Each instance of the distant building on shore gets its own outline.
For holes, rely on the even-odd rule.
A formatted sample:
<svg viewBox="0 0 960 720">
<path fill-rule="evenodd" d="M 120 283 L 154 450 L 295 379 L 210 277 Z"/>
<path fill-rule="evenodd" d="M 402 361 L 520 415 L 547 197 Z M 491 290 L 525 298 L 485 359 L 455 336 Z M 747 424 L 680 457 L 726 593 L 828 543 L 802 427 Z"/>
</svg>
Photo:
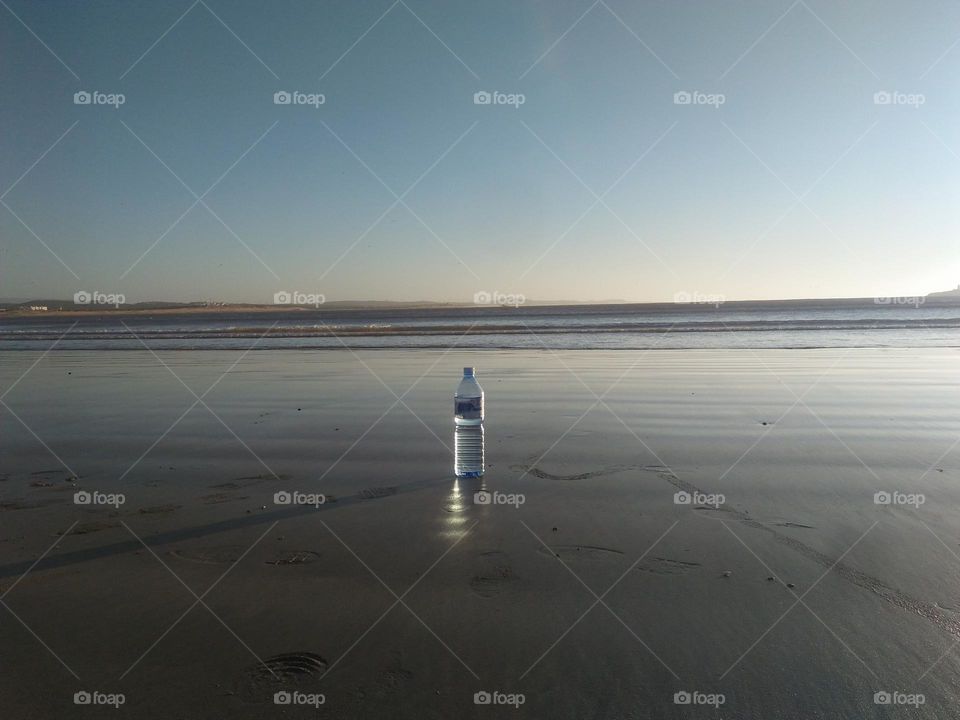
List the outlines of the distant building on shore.
<svg viewBox="0 0 960 720">
<path fill-rule="evenodd" d="M 926 297 L 956 297 L 960 298 L 960 284 L 958 284 L 957 288 L 952 290 L 943 291 L 931 293 Z"/>
</svg>

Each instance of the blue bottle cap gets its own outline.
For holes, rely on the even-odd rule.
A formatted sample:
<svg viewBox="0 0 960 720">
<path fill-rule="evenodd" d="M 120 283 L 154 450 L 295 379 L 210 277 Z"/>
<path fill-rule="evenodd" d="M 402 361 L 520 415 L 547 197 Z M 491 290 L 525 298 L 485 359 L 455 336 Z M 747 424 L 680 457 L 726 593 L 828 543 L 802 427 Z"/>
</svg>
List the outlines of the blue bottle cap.
<svg viewBox="0 0 960 720">
<path fill-rule="evenodd" d="M 474 374 L 474 368 L 472 367 L 464 367 L 463 372 L 465 377 L 472 377 Z"/>
</svg>

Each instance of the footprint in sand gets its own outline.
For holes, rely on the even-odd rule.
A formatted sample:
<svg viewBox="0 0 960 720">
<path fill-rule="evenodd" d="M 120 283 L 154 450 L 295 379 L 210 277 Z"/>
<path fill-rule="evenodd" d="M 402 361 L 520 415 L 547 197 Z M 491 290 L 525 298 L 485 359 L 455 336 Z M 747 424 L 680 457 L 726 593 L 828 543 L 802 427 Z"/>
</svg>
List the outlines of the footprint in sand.
<svg viewBox="0 0 960 720">
<path fill-rule="evenodd" d="M 608 561 L 615 560 L 623 556 L 623 552 L 615 549 L 603 547 L 586 545 L 554 545 L 547 549 L 542 546 L 537 549 L 541 554 L 560 559 L 565 562 L 572 561 Z"/>
<path fill-rule="evenodd" d="M 205 546 L 172 550 L 170 554 L 179 559 L 206 564 L 227 564 L 235 562 L 242 556 L 246 548 L 238 545 L 223 545 L 219 546 Z"/>
<path fill-rule="evenodd" d="M 120 527 L 120 523 L 111 521 L 90 521 L 92 522 L 80 523 L 74 526 L 70 533 L 72 535 L 84 535 L 108 529 Z M 60 531 L 57 535 L 63 535 L 65 531 Z"/>
<path fill-rule="evenodd" d="M 637 568 L 639 571 L 657 575 L 684 575 L 701 567 L 700 563 L 688 561 L 684 561 L 661 557 L 653 557 L 638 564 Z"/>
<path fill-rule="evenodd" d="M 360 685 L 354 691 L 355 700 L 362 702 L 372 698 L 381 698 L 402 691 L 406 685 L 414 679 L 414 673 L 403 667 L 399 658 L 388 667 L 382 670 L 374 677 L 372 685 Z"/>
<path fill-rule="evenodd" d="M 53 470 L 35 471 L 30 474 L 32 478 L 49 478 L 55 481 L 76 481 L 80 479 L 79 476 L 76 476 L 69 472 L 62 469 L 51 469 Z"/>
<path fill-rule="evenodd" d="M 32 499 L 22 498 L 16 498 L 0 501 L 0 511 L 5 511 L 34 509 L 67 502 L 62 498 L 48 497 L 46 498 L 36 498 Z"/>
<path fill-rule="evenodd" d="M 540 468 L 534 467 L 519 466 L 515 465 L 513 469 L 524 471 L 531 475 L 543 479 L 557 481 L 573 481 L 589 479 L 619 473 L 631 469 L 636 466 L 613 466 L 592 471 L 581 473 L 564 475 L 551 473 Z"/>
<path fill-rule="evenodd" d="M 229 492 L 218 492 L 202 496 L 199 498 L 207 504 L 216 504 L 239 500 L 244 500 L 250 497 Z"/>
<path fill-rule="evenodd" d="M 361 490 L 358 495 L 363 499 L 369 500 L 370 499 L 377 499 L 390 496 L 396 494 L 398 488 L 394 487 L 375 487 Z"/>
<path fill-rule="evenodd" d="M 223 490 L 235 490 L 239 489 L 243 487 L 239 482 L 225 482 L 212 485 L 208 486 L 212 489 Z"/>
<path fill-rule="evenodd" d="M 479 554 L 481 571 L 472 577 L 469 583 L 471 591 L 478 596 L 484 598 L 490 598 L 498 596 L 509 589 L 517 581 L 506 553 L 499 551 L 487 551 Z"/>
<path fill-rule="evenodd" d="M 397 662 L 380 672 L 377 677 L 377 685 L 385 692 L 393 692 L 398 690 L 404 685 L 412 680 L 414 676 L 412 672 L 404 668 Z"/>
<path fill-rule="evenodd" d="M 240 477 L 233 480 L 215 484 L 208 486 L 210 488 L 216 490 L 236 490 L 241 488 L 259 484 L 276 479 L 284 480 L 290 479 L 288 475 L 279 475 L 275 479 L 273 475 L 262 474 L 260 475 Z"/>
<path fill-rule="evenodd" d="M 395 690 L 399 689 L 401 685 L 408 682 L 413 679 L 413 673 L 401 667 L 397 667 L 382 671 L 377 679 L 381 686 L 389 690 Z"/>
<path fill-rule="evenodd" d="M 141 514 L 162 514 L 172 512 L 181 508 L 181 505 L 173 504 L 166 504 L 163 505 L 140 508 L 138 512 Z"/>
<path fill-rule="evenodd" d="M 703 505 L 695 505 L 692 510 L 698 514 L 713 518 L 722 517 L 723 514 L 728 514 L 732 513 L 736 515 L 737 511 L 731 509 L 723 506 Z"/>
<path fill-rule="evenodd" d="M 946 601 L 938 601 L 933 604 L 938 608 L 944 610 L 951 613 L 960 613 L 960 603 L 956 602 Z"/>
<path fill-rule="evenodd" d="M 236 480 L 213 484 L 208 486 L 209 488 L 218 491 L 199 497 L 206 504 L 216 504 L 249 499 L 250 495 L 242 495 L 236 492 L 244 488 L 271 480 L 274 476 L 262 475 L 237 478 Z M 278 475 L 279 479 L 284 480 L 290 476 Z"/>
<path fill-rule="evenodd" d="M 310 652 L 292 652 L 271 657 L 247 668 L 238 684 L 237 694 L 249 702 L 265 702 L 272 701 L 274 692 L 284 688 L 301 688 L 316 682 L 329 666 L 327 660 L 317 654 Z"/>
<path fill-rule="evenodd" d="M 318 552 L 306 550 L 296 550 L 283 552 L 273 558 L 263 561 L 267 564 L 278 566 L 302 565 L 313 563 L 320 559 L 320 555 Z"/>
</svg>

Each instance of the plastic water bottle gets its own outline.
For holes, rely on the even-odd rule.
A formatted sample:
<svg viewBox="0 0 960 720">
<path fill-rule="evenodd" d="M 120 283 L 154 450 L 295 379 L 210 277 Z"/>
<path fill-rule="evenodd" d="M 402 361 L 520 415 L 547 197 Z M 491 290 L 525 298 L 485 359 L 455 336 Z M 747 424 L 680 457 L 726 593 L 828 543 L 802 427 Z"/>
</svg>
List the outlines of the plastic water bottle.
<svg viewBox="0 0 960 720">
<path fill-rule="evenodd" d="M 456 391 L 454 404 L 455 414 L 455 473 L 457 477 L 469 478 L 482 476 L 484 471 L 484 430 L 483 426 L 484 412 L 483 402 L 484 394 L 474 375 L 474 368 L 466 367 L 461 381 Z"/>
</svg>

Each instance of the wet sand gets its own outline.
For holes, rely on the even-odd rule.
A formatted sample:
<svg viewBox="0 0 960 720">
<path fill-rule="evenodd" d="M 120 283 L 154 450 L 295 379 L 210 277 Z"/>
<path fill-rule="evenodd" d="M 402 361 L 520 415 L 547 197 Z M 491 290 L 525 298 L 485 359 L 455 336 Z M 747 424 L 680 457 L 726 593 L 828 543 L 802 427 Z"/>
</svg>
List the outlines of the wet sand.
<svg viewBox="0 0 960 720">
<path fill-rule="evenodd" d="M 960 353 L 955 350 L 833 350 L 794 351 L 343 351 L 158 352 L 52 352 L 16 383 L 40 353 L 0 353 L 0 450 L 0 705 L 4 717 L 262 718 L 267 717 L 763 718 L 906 717 L 954 718 L 958 700 L 960 606 Z M 476 365 L 487 397 L 487 474 L 481 482 L 453 480 L 451 398 L 462 365 Z M 75 691 L 124 693 L 122 709 L 73 705 Z M 274 705 L 275 691 L 324 694 L 322 707 Z M 118 508 L 73 504 L 77 491 L 125 495 Z M 320 507 L 274 504 L 279 491 L 326 494 Z M 674 694 L 683 691 L 724 695 L 722 707 L 674 704 Z M 524 695 L 522 707 L 474 705 L 478 691 Z M 925 695 L 922 707 L 874 704 L 877 691 Z M 477 505 L 473 494 L 482 489 L 524 498 L 523 505 Z M 924 495 L 923 505 L 875 504 L 876 492 Z M 677 492 L 690 493 L 692 504 L 675 503 Z"/>
</svg>

